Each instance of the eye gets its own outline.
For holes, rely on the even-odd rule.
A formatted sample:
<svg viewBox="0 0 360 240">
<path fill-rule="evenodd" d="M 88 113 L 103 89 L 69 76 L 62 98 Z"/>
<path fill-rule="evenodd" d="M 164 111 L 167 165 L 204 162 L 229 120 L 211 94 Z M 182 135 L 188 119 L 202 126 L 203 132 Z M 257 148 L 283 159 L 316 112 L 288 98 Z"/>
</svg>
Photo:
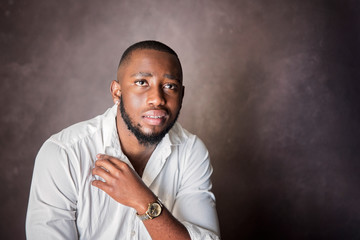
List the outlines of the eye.
<svg viewBox="0 0 360 240">
<path fill-rule="evenodd" d="M 137 86 L 142 86 L 140 87 L 147 86 L 148 85 L 146 80 L 140 79 L 142 80 L 136 80 L 135 83 Z"/>
<path fill-rule="evenodd" d="M 169 83 L 165 84 L 164 87 L 166 89 L 175 90 L 179 87 L 175 84 Z"/>
</svg>

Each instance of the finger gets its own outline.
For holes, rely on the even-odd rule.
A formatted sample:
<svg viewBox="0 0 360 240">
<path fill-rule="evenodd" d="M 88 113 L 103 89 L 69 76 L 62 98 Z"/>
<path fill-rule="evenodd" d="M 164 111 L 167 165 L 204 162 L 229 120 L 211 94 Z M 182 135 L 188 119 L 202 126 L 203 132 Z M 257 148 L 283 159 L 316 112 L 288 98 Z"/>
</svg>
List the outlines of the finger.
<svg viewBox="0 0 360 240">
<path fill-rule="evenodd" d="M 110 187 L 107 183 L 100 180 L 94 180 L 93 182 L 92 180 L 92 185 L 102 190 L 107 193 L 109 192 Z"/>
<path fill-rule="evenodd" d="M 98 154 L 97 157 L 99 160 L 107 160 L 119 169 L 124 169 L 128 167 L 128 165 L 124 162 L 117 158 L 104 154 Z"/>
<path fill-rule="evenodd" d="M 102 178 L 107 182 L 109 182 L 109 181 L 111 177 L 110 173 L 101 167 L 96 167 L 92 169 L 92 174 L 95 175 L 96 175 Z"/>
<path fill-rule="evenodd" d="M 119 170 L 114 164 L 107 159 L 102 159 L 102 158 L 100 159 L 95 162 L 95 166 L 97 167 L 101 167 L 101 168 L 105 169 L 111 173 L 112 173 Z"/>
<path fill-rule="evenodd" d="M 112 157 L 111 156 L 108 160 L 115 166 L 119 169 L 124 170 L 128 168 L 129 167 L 128 164 L 116 158 Z"/>
<path fill-rule="evenodd" d="M 97 159 L 108 159 L 112 157 L 112 156 L 105 154 L 98 154 L 96 155 Z"/>
</svg>

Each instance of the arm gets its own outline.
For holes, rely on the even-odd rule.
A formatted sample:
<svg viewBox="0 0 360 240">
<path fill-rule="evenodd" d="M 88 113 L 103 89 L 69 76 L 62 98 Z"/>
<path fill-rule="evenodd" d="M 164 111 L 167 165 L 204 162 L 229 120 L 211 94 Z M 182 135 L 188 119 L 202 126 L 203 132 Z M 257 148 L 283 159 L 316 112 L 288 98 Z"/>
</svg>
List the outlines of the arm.
<svg viewBox="0 0 360 240">
<path fill-rule="evenodd" d="M 215 197 L 211 191 L 212 185 L 210 179 L 213 170 L 210 162 L 208 150 L 200 139 L 194 136 L 193 138 L 189 139 L 180 168 L 180 175 L 182 176 L 181 185 L 176 197 L 175 203 L 171 211 L 178 220 L 183 223 L 189 232 L 192 239 L 219 239 L 220 233 L 215 201 Z"/>
<path fill-rule="evenodd" d="M 48 140 L 44 144 L 41 148 L 36 158 L 35 163 L 29 200 L 26 221 L 26 231 L 27 239 L 34 239 L 39 240 L 44 239 L 78 239 L 78 235 L 75 222 L 76 216 L 76 187 L 75 180 L 72 175 L 73 168 L 66 152 L 63 148 Z"/>
<path fill-rule="evenodd" d="M 135 171 L 127 165 L 127 164 L 116 158 L 111 157 L 107 155 L 98 155 L 98 160 L 95 164 L 96 166 L 93 170 L 93 174 L 101 177 L 106 181 L 94 180 L 92 184 L 101 189 L 113 198 L 113 199 L 122 204 L 133 208 L 140 214 L 145 213 L 150 202 L 155 202 L 156 197 L 152 192 L 142 181 Z M 172 215 L 165 207 L 160 216 L 151 220 L 146 220 L 143 222 L 149 233 L 152 239 L 190 239 L 187 229 L 175 218 Z"/>
</svg>

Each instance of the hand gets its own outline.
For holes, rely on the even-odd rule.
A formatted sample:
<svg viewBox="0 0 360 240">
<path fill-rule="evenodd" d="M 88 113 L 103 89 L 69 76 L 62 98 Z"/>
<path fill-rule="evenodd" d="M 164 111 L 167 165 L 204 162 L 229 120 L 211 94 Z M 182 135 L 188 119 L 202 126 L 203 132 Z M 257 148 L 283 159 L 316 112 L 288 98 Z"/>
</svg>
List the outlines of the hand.
<svg viewBox="0 0 360 240">
<path fill-rule="evenodd" d="M 105 182 L 98 180 L 94 180 L 92 183 L 93 186 L 97 187 L 107 193 L 111 197 L 118 202 L 122 204 L 127 206 L 132 207 L 139 213 L 137 214 L 142 214 L 146 212 L 149 203 L 155 201 L 156 197 L 148 187 L 144 183 L 135 171 L 129 166 L 124 162 L 116 158 L 107 155 L 99 154 L 98 153 L 97 158 L 98 159 L 95 163 L 95 167 L 92 171 L 92 175 L 97 175 L 105 180 Z"/>
</svg>

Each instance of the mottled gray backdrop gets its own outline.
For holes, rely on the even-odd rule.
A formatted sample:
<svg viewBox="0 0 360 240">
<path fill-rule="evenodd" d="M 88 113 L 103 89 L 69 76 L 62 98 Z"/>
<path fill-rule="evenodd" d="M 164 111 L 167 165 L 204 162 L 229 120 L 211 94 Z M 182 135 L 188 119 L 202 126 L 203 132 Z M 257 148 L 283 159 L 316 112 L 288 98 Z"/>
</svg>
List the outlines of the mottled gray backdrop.
<svg viewBox="0 0 360 240">
<path fill-rule="evenodd" d="M 213 182 L 223 239 L 360 239 L 360 102 L 360 67 L 360 2 L 355 0 L 184 0 L 180 1 L 162 0 L 143 1 L 127 0 L 89 1 L 63 0 L 0 0 L 0 78 L 1 94 L 0 139 L 1 143 L 0 192 L 1 239 L 25 239 L 24 223 L 34 159 L 42 143 L 51 135 L 72 124 L 102 113 L 113 104 L 109 92 L 110 81 L 115 78 L 118 61 L 123 50 L 132 43 L 146 39 L 155 39 L 167 43 L 177 51 L 183 64 L 186 92 L 180 122 L 189 130 L 200 136 L 209 148 L 214 168 Z"/>
</svg>

